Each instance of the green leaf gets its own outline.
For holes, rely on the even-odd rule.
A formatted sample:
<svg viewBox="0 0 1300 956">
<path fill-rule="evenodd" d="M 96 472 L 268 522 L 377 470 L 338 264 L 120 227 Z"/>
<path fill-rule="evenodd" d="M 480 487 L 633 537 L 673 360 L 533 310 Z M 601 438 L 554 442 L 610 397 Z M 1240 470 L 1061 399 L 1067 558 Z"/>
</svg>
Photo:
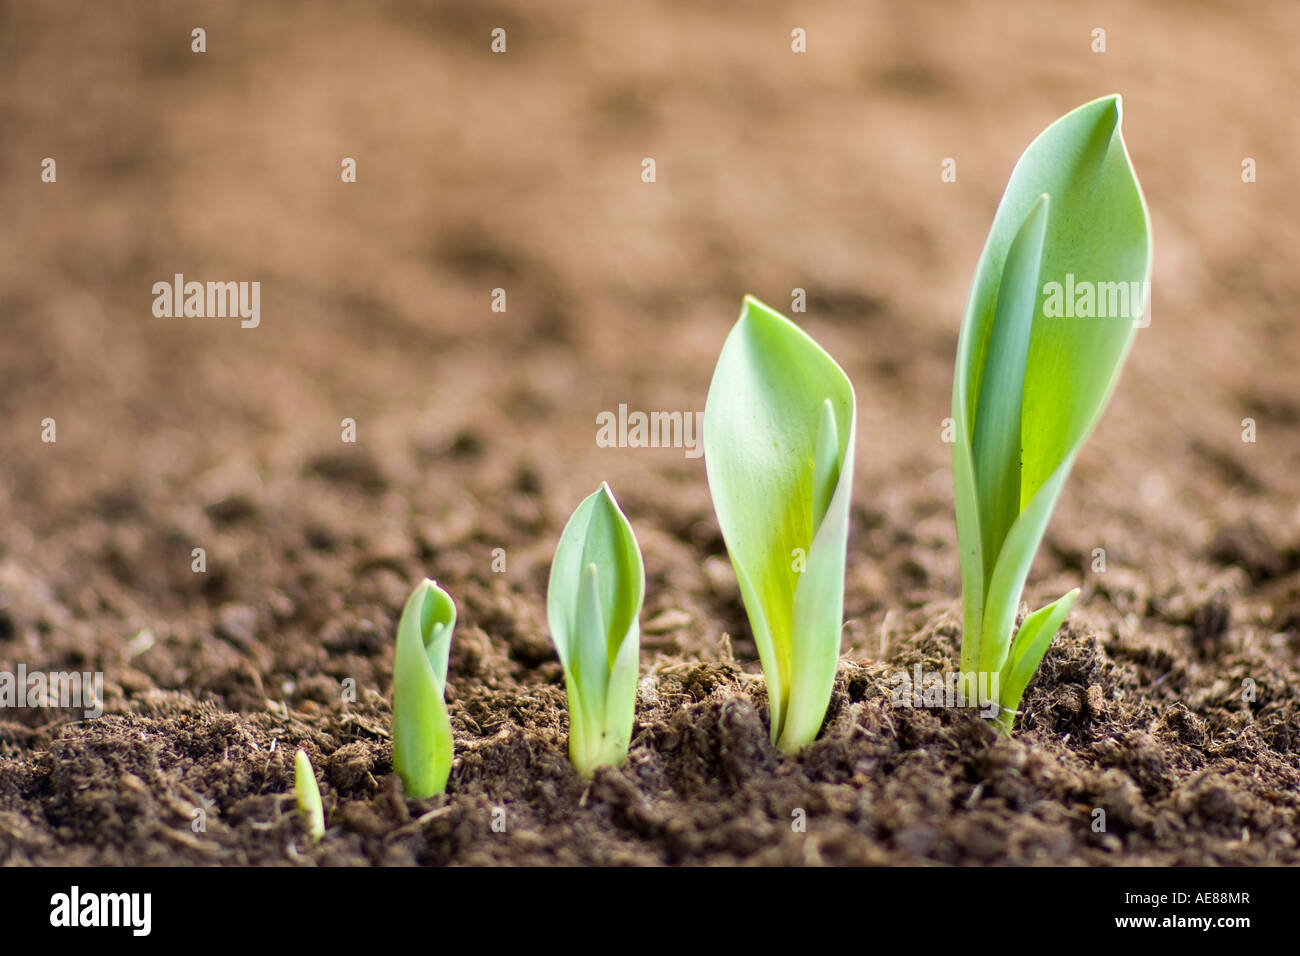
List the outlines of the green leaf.
<svg viewBox="0 0 1300 956">
<path fill-rule="evenodd" d="M 1051 125 L 1030 145 L 1012 173 L 978 266 L 959 341 L 953 393 L 954 445 L 954 490 L 963 587 L 962 671 L 1002 673 L 1011 652 L 1011 633 L 1027 575 L 1073 461 L 1112 393 L 1144 305 L 1150 275 L 1151 243 L 1147 210 L 1120 132 L 1121 102 L 1113 95 L 1085 104 Z"/>
<path fill-rule="evenodd" d="M 394 663 L 393 720 L 393 764 L 409 796 L 420 800 L 445 790 L 452 763 L 452 733 L 444 697 L 449 650 L 456 619 L 456 608 L 450 596 L 427 578 L 417 586 L 406 604 L 399 622 Z"/>
<path fill-rule="evenodd" d="M 1054 602 L 1029 615 L 1021 626 L 999 678 L 999 702 L 1002 708 L 1000 716 L 1006 729 L 1010 730 L 1012 721 L 1025 690 L 1055 635 L 1079 593 L 1079 589 L 1075 588 Z"/>
<path fill-rule="evenodd" d="M 704 440 L 708 480 L 720 526 L 736 574 L 766 678 L 773 741 L 787 752 L 796 752 L 816 737 L 828 706 L 839 656 L 856 416 L 853 389 L 846 375 L 824 350 L 788 319 L 751 297 L 746 297 L 740 317 L 724 344 L 710 387 L 705 409 Z"/>
<path fill-rule="evenodd" d="M 834 408 L 829 398 L 822 403 L 814 463 L 812 527 L 816 528 L 822 523 L 839 482 L 841 452 Z"/>
<path fill-rule="evenodd" d="M 1020 511 L 1021 432 L 1020 423 L 1027 357 L 1036 308 L 1039 271 L 1050 203 L 1045 193 L 1034 205 L 1009 249 L 998 297 L 981 383 L 972 443 L 985 571 L 990 576 L 1006 536 Z"/>
<path fill-rule="evenodd" d="M 598 765 L 618 765 L 626 756 L 633 726 L 639 656 L 639 618 L 644 596 L 644 569 L 640 551 L 631 527 L 605 483 L 578 506 L 561 535 L 551 569 L 547 598 L 548 624 L 565 673 L 570 715 L 570 759 L 581 775 L 589 777 Z"/>
<path fill-rule="evenodd" d="M 605 627 L 603 610 L 600 602 L 598 569 L 596 564 L 588 563 L 580 574 L 572 659 L 574 678 L 579 687 L 578 699 L 582 708 L 582 718 L 589 726 L 600 727 L 606 704 L 606 687 L 610 665 L 610 636 Z"/>
</svg>

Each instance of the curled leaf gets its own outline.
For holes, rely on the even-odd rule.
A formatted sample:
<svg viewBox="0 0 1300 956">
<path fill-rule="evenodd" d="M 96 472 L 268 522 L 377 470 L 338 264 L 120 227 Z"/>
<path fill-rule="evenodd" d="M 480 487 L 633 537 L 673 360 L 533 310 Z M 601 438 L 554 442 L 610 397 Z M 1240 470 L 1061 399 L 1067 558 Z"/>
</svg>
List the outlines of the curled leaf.
<svg viewBox="0 0 1300 956">
<path fill-rule="evenodd" d="M 456 609 L 451 597 L 431 580 L 426 579 L 417 586 L 406 604 L 399 622 L 394 663 L 393 720 L 393 765 L 410 797 L 422 799 L 444 791 L 450 774 L 453 750 L 451 726 L 445 703 L 445 685 L 450 646 L 456 620 Z"/>
<path fill-rule="evenodd" d="M 565 527 L 552 564 L 547 597 L 548 624 L 565 673 L 570 716 L 570 759 L 580 774 L 589 777 L 597 766 L 620 764 L 626 756 L 633 726 L 639 657 L 639 617 L 644 595 L 644 566 L 632 528 L 605 483 L 579 505 Z"/>
</svg>

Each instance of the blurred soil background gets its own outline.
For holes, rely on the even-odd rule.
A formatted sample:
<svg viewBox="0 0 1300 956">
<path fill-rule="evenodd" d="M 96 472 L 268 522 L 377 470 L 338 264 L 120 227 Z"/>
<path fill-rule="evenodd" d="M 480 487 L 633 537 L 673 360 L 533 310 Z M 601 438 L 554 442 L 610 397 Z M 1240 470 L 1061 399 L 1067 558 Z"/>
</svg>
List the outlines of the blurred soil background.
<svg viewBox="0 0 1300 956">
<path fill-rule="evenodd" d="M 801 3 L 424 2 L 6 2 L 0 6 L 0 670 L 104 671 L 105 717 L 46 708 L 0 710 L 0 863 L 63 863 L 1300 862 L 1300 194 L 1297 185 L 1300 8 L 1292 3 Z M 1124 134 L 1151 208 L 1156 250 L 1151 327 L 1140 331 L 1113 402 L 1068 483 L 1025 593 L 1034 608 L 1079 583 L 1085 591 L 1026 698 L 1019 736 L 1004 742 L 970 715 L 890 707 L 888 675 L 957 661 L 959 583 L 945 419 L 960 315 L 994 209 L 1015 160 L 1042 127 L 1077 104 L 1114 91 L 1124 95 Z M 842 676 L 822 740 L 796 761 L 771 751 L 756 653 L 710 505 L 702 461 L 674 450 L 598 448 L 595 416 L 606 409 L 701 411 L 714 361 L 746 291 L 789 313 L 794 288 L 807 290 L 807 313 L 793 315 L 845 368 L 857 388 L 859 423 Z M 566 765 L 563 682 L 545 630 L 545 581 L 554 544 L 570 511 L 607 479 L 639 534 L 648 569 L 638 729 L 629 764 L 584 786 Z M 448 795 L 422 804 L 404 801 L 392 775 L 388 708 L 394 628 L 406 594 L 422 575 L 438 579 L 460 605 L 448 690 L 459 754 Z M 154 317 L 152 285 L 178 273 L 197 281 L 261 281 L 261 321 Z M 292 753 L 306 747 L 323 779 L 331 833 L 313 849 L 291 814 Z M 191 53 L 192 28 L 206 29 L 207 53 Z M 343 158 L 356 159 L 357 183 L 340 182 Z M 807 53 L 791 52 L 792 29 L 807 30 Z M 43 158 L 57 160 L 57 183 L 41 182 Z M 506 29 L 507 53 L 490 52 L 496 27 Z"/>
</svg>

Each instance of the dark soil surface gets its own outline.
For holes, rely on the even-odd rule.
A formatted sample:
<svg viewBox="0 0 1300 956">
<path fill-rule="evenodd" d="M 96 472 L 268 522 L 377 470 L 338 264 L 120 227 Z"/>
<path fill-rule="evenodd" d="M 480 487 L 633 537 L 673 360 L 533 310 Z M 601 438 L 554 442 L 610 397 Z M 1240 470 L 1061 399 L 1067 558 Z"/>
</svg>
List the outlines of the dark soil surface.
<svg viewBox="0 0 1300 956">
<path fill-rule="evenodd" d="M 103 671 L 105 716 L 54 708 L 0 709 L 0 864 L 953 863 L 1300 864 L 1300 219 L 1294 91 L 1300 78 L 1295 4 L 1097 4 L 1076 10 L 1035 3 L 779 4 L 430 3 L 136 2 L 129 17 L 112 4 L 1 2 L 0 302 L 0 671 Z M 1126 138 L 1152 209 L 1156 243 L 1153 308 L 1109 410 L 1067 486 L 1025 593 L 1034 608 L 1080 583 L 1085 590 L 1029 690 L 1012 740 L 967 711 L 894 707 L 889 678 L 901 670 L 950 668 L 958 659 L 960 600 L 945 419 L 957 333 L 972 271 L 1011 165 L 1035 134 L 1064 110 L 1112 90 L 1124 93 Z M 597 448 L 595 418 L 602 409 L 701 410 L 715 357 L 747 291 L 787 311 L 796 286 L 809 294 L 801 322 L 849 372 L 859 395 L 859 433 L 841 677 L 822 737 L 796 759 L 771 749 L 757 656 L 711 508 L 702 462 L 678 450 Z M 563 680 L 545 628 L 545 581 L 555 541 L 572 508 L 609 480 L 642 543 L 648 574 L 637 723 L 629 763 L 583 784 L 567 764 Z M 445 797 L 408 802 L 391 771 L 389 690 L 396 618 L 412 585 L 436 577 L 460 607 L 448 678 L 457 759 Z M 173 277 L 262 282 L 262 323 L 153 317 L 151 285 Z M 306 748 L 320 776 L 330 831 L 312 847 L 292 811 L 293 751 Z M 341 158 L 357 158 L 358 183 L 340 183 Z M 808 30 L 808 54 L 790 53 L 792 28 Z M 189 52 L 194 26 L 207 28 L 208 53 Z M 488 50 L 496 26 L 508 29 L 508 53 Z M 943 158 L 957 159 L 958 182 L 939 181 Z M 1090 51 L 1092 28 L 1107 29 L 1107 53 Z M 1242 158 L 1257 160 L 1258 182 L 1241 182 Z M 57 183 L 40 181 L 45 156 L 57 159 Z M 657 182 L 641 182 L 642 158 L 657 160 Z M 507 290 L 508 312 L 490 310 L 494 288 Z"/>
</svg>

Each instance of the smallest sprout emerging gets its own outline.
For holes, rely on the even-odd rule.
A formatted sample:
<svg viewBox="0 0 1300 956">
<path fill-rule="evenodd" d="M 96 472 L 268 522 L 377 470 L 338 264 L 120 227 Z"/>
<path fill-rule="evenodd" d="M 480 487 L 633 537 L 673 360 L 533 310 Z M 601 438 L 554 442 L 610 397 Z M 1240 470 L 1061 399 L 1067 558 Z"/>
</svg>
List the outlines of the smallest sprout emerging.
<svg viewBox="0 0 1300 956">
<path fill-rule="evenodd" d="M 313 843 L 319 842 L 325 834 L 325 817 L 320 792 L 309 757 L 304 750 L 298 749 L 295 755 L 295 790 L 298 810 L 303 818 L 310 837 Z"/>
<path fill-rule="evenodd" d="M 450 774 L 453 752 L 452 730 L 445 702 L 445 685 L 451 640 L 456 621 L 456 609 L 451 597 L 431 580 L 426 579 L 415 588 L 405 607 L 399 623 L 394 664 L 393 717 L 393 767 L 402 780 L 406 794 L 414 799 L 424 799 L 444 791 Z"/>
<path fill-rule="evenodd" d="M 639 657 L 639 617 L 643 601 L 645 578 L 641 554 L 630 524 L 620 510 L 607 484 L 603 485 L 579 505 L 563 531 L 551 569 L 547 599 L 548 624 L 564 670 L 570 717 L 570 759 L 581 776 L 590 777 L 597 766 L 621 764 L 626 757 L 633 727 Z"/>
</svg>

